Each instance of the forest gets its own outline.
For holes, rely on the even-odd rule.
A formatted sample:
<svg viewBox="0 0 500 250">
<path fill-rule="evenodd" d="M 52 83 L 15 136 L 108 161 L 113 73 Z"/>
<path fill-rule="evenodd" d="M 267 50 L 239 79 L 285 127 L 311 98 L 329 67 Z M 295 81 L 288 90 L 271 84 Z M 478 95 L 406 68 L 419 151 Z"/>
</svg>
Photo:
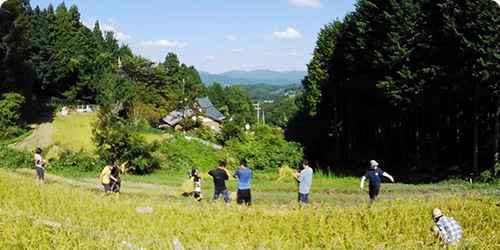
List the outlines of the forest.
<svg viewBox="0 0 500 250">
<path fill-rule="evenodd" d="M 495 2 L 488 0 L 471 1 L 465 0 L 403 0 L 377 1 L 358 1 L 355 11 L 347 14 L 343 20 L 333 21 L 323 27 L 319 33 L 312 59 L 308 65 L 308 76 L 303 79 L 304 92 L 300 99 L 301 110 L 290 123 L 287 132 L 288 138 L 301 142 L 305 149 L 305 154 L 317 160 L 319 164 L 334 169 L 341 165 L 351 169 L 359 163 L 376 157 L 395 172 L 406 175 L 409 180 L 431 181 L 436 178 L 454 177 L 464 177 L 486 171 L 494 175 L 498 169 L 499 114 L 499 58 L 499 8 Z"/>
<path fill-rule="evenodd" d="M 407 182 L 427 182 L 450 177 L 465 177 L 487 171 L 494 176 L 498 168 L 498 159 L 500 128 L 499 78 L 500 74 L 500 23 L 498 6 L 491 0 L 470 1 L 466 0 L 359 0 L 355 9 L 340 20 L 335 20 L 320 28 L 311 61 L 307 65 L 307 75 L 303 78 L 301 91 L 293 97 L 282 96 L 271 104 L 263 106 L 266 123 L 263 134 L 277 136 L 278 131 L 284 131 L 281 146 L 297 148 L 290 158 L 298 162 L 302 155 L 310 159 L 316 169 L 328 172 L 360 174 L 370 159 L 376 159 L 388 170 L 406 178 Z M 100 110 L 93 132 L 98 154 L 103 158 L 117 153 L 134 163 L 139 174 L 159 164 L 152 153 L 157 145 L 149 144 L 137 136 L 141 131 L 156 128 L 160 120 L 171 111 L 195 106 L 195 98 L 208 96 L 216 108 L 228 118 L 220 134 L 214 134 L 202 128 L 199 122 L 186 119 L 182 122 L 184 129 L 194 131 L 202 138 L 225 145 L 231 140 L 248 141 L 243 128 L 247 124 L 258 127 L 253 100 L 245 90 L 237 86 L 222 87 L 218 82 L 206 88 L 195 67 L 184 65 L 174 52 L 167 53 L 164 61 L 157 63 L 135 54 L 126 44 L 119 45 L 112 31 L 102 32 L 97 20 L 92 30 L 82 24 L 77 6 L 31 6 L 29 0 L 7 0 L 0 9 L 0 140 L 8 140 L 24 134 L 37 119 L 51 115 L 58 107 L 51 105 L 51 100 L 62 99 L 77 103 L 99 104 Z M 285 153 L 278 162 L 267 156 L 271 167 L 284 163 Z"/>
</svg>

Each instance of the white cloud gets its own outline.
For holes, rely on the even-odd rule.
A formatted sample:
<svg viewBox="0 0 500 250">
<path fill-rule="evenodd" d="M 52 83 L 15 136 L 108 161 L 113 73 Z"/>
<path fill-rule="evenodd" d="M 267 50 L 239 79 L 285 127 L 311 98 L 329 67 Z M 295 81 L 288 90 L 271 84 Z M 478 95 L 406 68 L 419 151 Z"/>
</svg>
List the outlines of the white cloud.
<svg viewBox="0 0 500 250">
<path fill-rule="evenodd" d="M 230 51 L 235 52 L 241 52 L 245 50 L 242 48 L 234 48 Z"/>
<path fill-rule="evenodd" d="M 290 27 L 289 27 L 283 32 L 274 31 L 273 36 L 282 39 L 297 39 L 301 38 L 301 34 L 297 31 L 294 29 Z"/>
<path fill-rule="evenodd" d="M 113 24 L 119 24 L 119 22 L 118 21 L 111 18 L 108 18 L 108 21 Z"/>
<path fill-rule="evenodd" d="M 214 61 L 215 59 L 215 57 L 210 55 L 205 56 L 202 60 L 202 61 L 206 62 L 207 61 Z"/>
<path fill-rule="evenodd" d="M 142 42 L 140 43 L 144 46 L 153 47 L 176 47 L 180 48 L 185 47 L 188 45 L 185 43 L 181 43 L 177 41 L 173 42 L 170 42 L 164 39 L 154 42 L 155 41 L 148 41 Z"/>
<path fill-rule="evenodd" d="M 321 2 L 317 0 L 288 0 L 289 4 L 304 8 L 321 8 L 322 6 Z"/>
<path fill-rule="evenodd" d="M 299 32 L 294 29 L 290 27 L 289 27 L 283 32 L 276 31 L 271 35 L 258 35 L 256 36 L 260 37 L 265 40 L 285 39 L 293 40 L 297 40 L 301 38 L 302 38 L 302 36 Z"/>
<path fill-rule="evenodd" d="M 127 35 L 123 33 L 119 32 L 118 32 L 114 34 L 114 37 L 118 40 L 130 40 L 133 38 L 129 35 Z"/>
<path fill-rule="evenodd" d="M 129 35 L 127 35 L 121 32 L 117 32 L 115 28 L 112 26 L 105 23 L 99 23 L 100 30 L 105 32 L 107 31 L 111 31 L 114 33 L 114 37 L 119 40 L 130 40 L 133 38 Z M 93 31 L 95 23 L 97 20 L 93 18 L 88 18 L 84 21 L 82 21 L 83 25 L 84 25 Z M 110 22 L 117 24 L 119 23 L 115 20 L 108 18 Z"/>
<path fill-rule="evenodd" d="M 226 38 L 224 39 L 231 40 L 237 40 L 237 38 L 233 36 L 229 35 L 224 37 Z"/>
<path fill-rule="evenodd" d="M 113 26 L 102 23 L 98 24 L 100 25 L 100 29 L 103 31 L 113 31 L 114 33 L 114 28 Z"/>
</svg>

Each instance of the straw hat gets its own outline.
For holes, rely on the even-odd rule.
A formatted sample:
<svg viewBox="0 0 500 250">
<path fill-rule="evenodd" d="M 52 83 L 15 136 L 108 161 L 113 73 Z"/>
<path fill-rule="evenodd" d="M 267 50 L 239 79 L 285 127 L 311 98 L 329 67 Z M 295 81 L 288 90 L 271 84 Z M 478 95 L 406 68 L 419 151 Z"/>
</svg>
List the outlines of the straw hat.
<svg viewBox="0 0 500 250">
<path fill-rule="evenodd" d="M 432 218 L 435 219 L 443 215 L 442 211 L 440 209 L 436 208 L 435 207 L 432 211 Z"/>
</svg>

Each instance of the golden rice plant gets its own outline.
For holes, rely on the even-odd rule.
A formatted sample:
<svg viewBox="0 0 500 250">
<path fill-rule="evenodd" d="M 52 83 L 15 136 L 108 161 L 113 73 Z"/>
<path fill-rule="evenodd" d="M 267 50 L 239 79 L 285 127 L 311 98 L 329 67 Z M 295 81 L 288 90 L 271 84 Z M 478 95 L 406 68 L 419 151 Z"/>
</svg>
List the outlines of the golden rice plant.
<svg viewBox="0 0 500 250">
<path fill-rule="evenodd" d="M 192 178 L 185 180 L 182 184 L 182 189 L 184 193 L 190 193 L 194 191 L 194 183 Z"/>
<path fill-rule="evenodd" d="M 282 180 L 283 179 L 290 177 L 292 177 L 298 172 L 289 166 L 286 165 L 279 168 L 278 167 L 278 172 L 280 177 L 276 180 L 275 184 Z"/>
<path fill-rule="evenodd" d="M 339 206 L 327 202 L 313 203 L 309 206 L 300 206 L 295 202 L 280 204 L 254 202 L 250 208 L 236 206 L 233 200 L 228 208 L 221 203 L 212 204 L 211 199 L 197 201 L 180 196 L 179 189 L 162 189 L 162 194 L 132 195 L 125 192 L 119 195 L 103 196 L 101 190 L 69 185 L 62 182 L 47 180 L 45 184 L 39 185 L 33 176 L 28 176 L 0 169 L 0 249 L 175 249 L 177 240 L 186 249 L 407 249 L 439 249 L 439 242 L 430 236 L 429 228 L 435 223 L 431 220 L 431 210 L 437 206 L 448 216 L 454 217 L 462 227 L 464 234 L 458 249 L 500 249 L 500 215 L 495 192 L 474 191 L 462 194 L 446 193 L 427 196 L 409 194 L 403 198 L 382 200 L 371 205 L 367 201 Z M 258 190 L 253 196 L 269 197 L 266 191 Z M 283 176 L 290 176 L 296 171 L 283 169 Z M 151 207 L 150 212 L 139 212 L 143 207 Z"/>
</svg>

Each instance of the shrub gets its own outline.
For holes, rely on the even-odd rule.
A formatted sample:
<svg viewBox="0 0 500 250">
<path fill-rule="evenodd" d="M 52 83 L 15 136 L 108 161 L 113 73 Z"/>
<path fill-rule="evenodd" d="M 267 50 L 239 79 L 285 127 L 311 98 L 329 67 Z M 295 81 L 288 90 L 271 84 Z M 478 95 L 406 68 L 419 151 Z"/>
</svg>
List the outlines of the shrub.
<svg viewBox="0 0 500 250">
<path fill-rule="evenodd" d="M 99 157 L 104 160 L 113 157 L 117 159 L 117 161 L 122 162 L 128 161 L 128 169 L 135 174 L 141 174 L 150 173 L 159 167 L 159 161 L 153 156 L 152 152 L 154 152 L 156 147 L 156 143 L 148 144 L 142 136 L 138 132 L 136 128 L 127 120 L 118 116 L 115 112 L 108 108 L 102 108 L 99 112 L 95 123 L 93 127 L 93 139 L 97 148 L 96 152 Z"/>
<path fill-rule="evenodd" d="M 0 155 L 2 155 L 2 159 L 0 162 L 0 167 L 5 168 L 21 168 L 34 167 L 33 155 L 29 152 L 12 149 L 6 146 L 0 146 Z"/>
<path fill-rule="evenodd" d="M 255 135 L 245 135 L 245 140 L 233 139 L 226 142 L 230 155 L 240 158 L 245 158 L 256 169 L 264 170 L 267 169 L 274 169 L 285 165 L 294 166 L 299 164 L 303 156 L 302 149 L 299 143 L 293 142 L 288 142 L 284 139 L 284 135 L 276 128 L 265 125 L 258 125 L 254 130 Z"/>
<path fill-rule="evenodd" d="M 74 170 L 80 172 L 87 172 L 99 170 L 101 165 L 97 160 L 86 153 L 82 149 L 78 152 L 71 151 L 66 149 L 59 153 L 59 159 L 56 159 L 50 162 L 50 167 L 55 169 L 62 170 L 62 169 L 67 170 Z"/>
<path fill-rule="evenodd" d="M 185 173 L 194 166 L 198 169 L 205 171 L 216 167 L 219 161 L 223 160 L 227 160 L 227 155 L 224 150 L 219 150 L 203 144 L 202 142 L 195 140 L 186 140 L 183 135 L 178 134 L 174 139 L 162 142 L 158 148 L 156 153 L 159 154 L 158 158 L 163 158 L 166 164 L 163 168 L 171 170 L 179 170 L 184 173 Z"/>
</svg>

